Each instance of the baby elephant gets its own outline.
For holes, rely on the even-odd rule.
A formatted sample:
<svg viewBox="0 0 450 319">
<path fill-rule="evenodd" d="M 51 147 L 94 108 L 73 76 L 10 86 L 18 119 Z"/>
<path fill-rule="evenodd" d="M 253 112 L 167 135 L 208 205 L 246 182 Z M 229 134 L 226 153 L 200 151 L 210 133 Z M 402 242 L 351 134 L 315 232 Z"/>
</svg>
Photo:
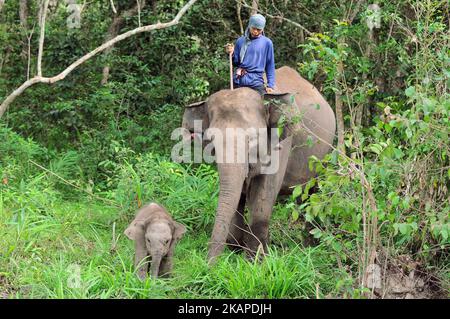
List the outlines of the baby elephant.
<svg viewBox="0 0 450 319">
<path fill-rule="evenodd" d="M 138 267 L 138 275 L 141 280 L 145 280 L 148 272 L 148 263 L 145 258 L 151 255 L 151 276 L 155 278 L 169 274 L 172 269 L 172 259 L 176 243 L 183 235 L 186 231 L 185 226 L 173 220 L 165 208 L 155 203 L 150 203 L 139 210 L 135 218 L 124 232 L 128 238 L 135 241 L 135 267 Z"/>
</svg>

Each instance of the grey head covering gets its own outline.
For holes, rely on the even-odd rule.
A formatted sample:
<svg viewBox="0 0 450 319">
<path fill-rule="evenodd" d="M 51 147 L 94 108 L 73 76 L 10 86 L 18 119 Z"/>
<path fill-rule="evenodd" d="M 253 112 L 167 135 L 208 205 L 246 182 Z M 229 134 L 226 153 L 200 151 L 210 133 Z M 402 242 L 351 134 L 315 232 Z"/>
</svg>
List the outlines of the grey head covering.
<svg viewBox="0 0 450 319">
<path fill-rule="evenodd" d="M 244 34 L 245 40 L 245 41 L 240 51 L 240 60 L 241 64 L 244 58 L 248 47 L 251 41 L 249 28 L 250 29 L 252 27 L 263 30 L 265 26 L 266 22 L 266 21 L 265 17 L 260 14 L 255 14 L 250 17 L 248 26 Z"/>
</svg>

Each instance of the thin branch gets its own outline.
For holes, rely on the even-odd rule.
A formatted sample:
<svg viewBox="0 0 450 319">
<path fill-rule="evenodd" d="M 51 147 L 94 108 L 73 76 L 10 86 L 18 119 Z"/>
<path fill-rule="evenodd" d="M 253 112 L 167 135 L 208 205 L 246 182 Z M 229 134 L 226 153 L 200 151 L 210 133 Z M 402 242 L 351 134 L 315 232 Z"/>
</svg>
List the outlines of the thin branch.
<svg viewBox="0 0 450 319">
<path fill-rule="evenodd" d="M 258 12 L 259 4 L 259 0 L 253 0 L 252 2 L 251 11 L 251 15 L 253 15 L 257 13 Z"/>
<path fill-rule="evenodd" d="M 45 0 L 44 4 L 41 18 L 40 27 L 41 28 L 40 32 L 39 47 L 37 65 L 37 76 L 40 77 L 42 76 L 42 62 L 43 50 L 45 34 L 45 23 L 49 0 Z"/>
<path fill-rule="evenodd" d="M 29 87 L 38 83 L 44 83 L 51 84 L 63 79 L 76 68 L 97 54 L 103 51 L 109 47 L 117 43 L 134 35 L 154 30 L 166 28 L 177 25 L 182 17 L 197 0 L 190 0 L 178 13 L 174 19 L 169 22 L 163 23 L 159 22 L 155 24 L 145 26 L 136 28 L 118 36 L 105 43 L 77 60 L 59 74 L 51 78 L 47 77 L 37 76 L 25 82 L 5 99 L 0 106 L 0 119 L 11 103 Z"/>
<path fill-rule="evenodd" d="M 280 19 L 289 23 L 293 24 L 294 26 L 298 27 L 303 30 L 309 35 L 312 35 L 312 32 L 311 32 L 303 26 L 300 24 L 296 22 L 289 19 L 285 18 L 282 16 L 275 16 L 263 11 L 259 9 L 257 11 L 263 14 L 268 17 L 275 19 Z M 244 0 L 235 0 L 241 3 L 242 5 L 243 6 L 247 8 L 252 9 L 252 6 L 248 5 Z"/>
<path fill-rule="evenodd" d="M 110 0 L 110 2 L 112 9 L 115 15 L 116 13 L 117 15 L 117 11 L 115 7 L 114 2 L 113 0 Z"/>
<path fill-rule="evenodd" d="M 347 21 L 351 24 L 359 12 L 364 1 L 366 0 L 359 0 L 355 5 L 355 6 L 352 11 L 352 6 L 350 6 L 348 14 Z"/>
<path fill-rule="evenodd" d="M 242 20 L 241 15 L 241 9 L 242 5 L 240 1 L 237 1 L 237 6 L 236 8 L 237 12 L 237 16 L 239 23 L 240 31 L 242 36 L 244 33 L 244 29 Z"/>
<path fill-rule="evenodd" d="M 140 0 L 136 0 L 137 4 L 138 16 L 138 26 L 141 27 L 141 9 Z"/>
<path fill-rule="evenodd" d="M 33 28 L 30 33 L 31 34 L 27 35 L 27 44 L 28 42 L 27 51 L 27 80 L 31 79 L 30 78 L 31 60 L 31 40 L 33 36 L 35 26 L 33 26 Z"/>
</svg>

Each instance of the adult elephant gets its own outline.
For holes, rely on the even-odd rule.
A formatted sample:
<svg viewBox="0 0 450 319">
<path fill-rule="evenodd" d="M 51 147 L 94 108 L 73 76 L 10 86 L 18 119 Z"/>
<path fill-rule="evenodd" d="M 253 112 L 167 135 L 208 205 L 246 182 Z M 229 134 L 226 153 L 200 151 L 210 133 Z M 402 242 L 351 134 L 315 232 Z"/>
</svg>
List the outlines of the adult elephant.
<svg viewBox="0 0 450 319">
<path fill-rule="evenodd" d="M 308 169 L 308 158 L 313 155 L 320 159 L 330 151 L 336 128 L 334 112 L 316 88 L 291 68 L 285 66 L 276 70 L 276 94 L 266 94 L 263 98 L 255 91 L 249 88 L 241 88 L 233 90 L 222 90 L 210 96 L 206 101 L 190 105 L 185 110 L 182 127 L 190 131 L 189 136 L 195 136 L 194 125 L 194 120 L 202 120 L 202 131 L 214 129 L 218 132 L 222 132 L 223 139 L 212 139 L 216 152 L 230 147 L 236 158 L 239 151 L 245 151 L 248 156 L 261 140 L 249 136 L 244 146 L 238 146 L 236 133 L 226 134 L 226 128 L 238 129 L 266 129 L 268 138 L 271 132 L 267 128 L 279 127 L 284 122 L 280 143 L 276 145 L 269 145 L 271 152 L 271 161 L 277 161 L 278 170 L 269 173 L 261 158 L 252 163 L 247 155 L 245 162 L 231 161 L 217 161 L 220 183 L 220 189 L 216 217 L 208 252 L 208 262 L 213 263 L 223 250 L 226 243 L 232 246 L 242 246 L 253 255 L 261 245 L 266 252 L 269 238 L 269 221 L 276 198 L 280 190 L 285 193 L 291 192 L 293 186 L 306 182 L 315 175 Z M 249 229 L 245 224 L 243 214 L 246 203 L 250 213 Z"/>
</svg>

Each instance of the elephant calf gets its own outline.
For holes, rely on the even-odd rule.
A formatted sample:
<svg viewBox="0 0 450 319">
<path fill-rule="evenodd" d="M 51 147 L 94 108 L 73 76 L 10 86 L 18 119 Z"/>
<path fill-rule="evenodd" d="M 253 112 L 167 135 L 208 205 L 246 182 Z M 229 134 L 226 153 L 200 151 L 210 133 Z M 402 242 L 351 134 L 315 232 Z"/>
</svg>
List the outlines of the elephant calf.
<svg viewBox="0 0 450 319">
<path fill-rule="evenodd" d="M 136 215 L 135 218 L 124 232 L 128 238 L 135 241 L 135 266 L 138 270 L 138 276 L 142 281 L 147 277 L 148 269 L 148 262 L 146 259 L 151 255 L 151 276 L 154 278 L 170 274 L 172 267 L 172 260 L 175 246 L 177 242 L 183 235 L 186 231 L 185 226 L 173 220 L 167 210 L 163 207 L 155 203 L 150 203 L 139 210 Z"/>
</svg>

